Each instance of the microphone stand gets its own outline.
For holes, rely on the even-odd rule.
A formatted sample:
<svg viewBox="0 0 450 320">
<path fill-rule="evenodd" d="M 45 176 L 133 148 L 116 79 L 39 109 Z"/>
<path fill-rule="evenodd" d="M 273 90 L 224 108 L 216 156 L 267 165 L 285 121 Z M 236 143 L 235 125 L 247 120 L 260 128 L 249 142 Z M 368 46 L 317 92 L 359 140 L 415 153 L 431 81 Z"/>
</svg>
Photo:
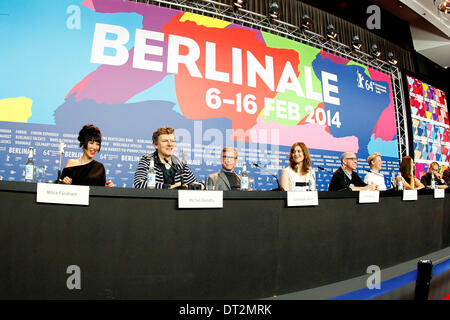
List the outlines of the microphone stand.
<svg viewBox="0 0 450 320">
<path fill-rule="evenodd" d="M 391 183 L 391 189 L 395 191 L 396 190 L 398 189 L 397 183 L 395 179 L 395 175 L 394 170 L 395 169 L 391 168 L 391 179 L 390 177 Z"/>
<path fill-rule="evenodd" d="M 184 169 L 185 159 L 185 155 L 184 151 L 181 150 L 182 157 L 181 162 L 181 167 L 180 180 L 182 186 L 183 184 L 183 179 Z"/>
<path fill-rule="evenodd" d="M 253 162 L 252 164 L 256 167 L 269 174 L 275 178 L 277 183 L 277 185 L 278 187 L 274 189 L 271 189 L 271 191 L 283 191 L 283 189 L 281 188 L 279 180 L 277 176 L 273 174 L 269 171 L 263 167 L 258 164 Z"/>
<path fill-rule="evenodd" d="M 63 155 L 65 146 L 66 146 L 64 142 L 60 141 L 58 148 L 58 151 L 60 155 L 59 164 L 59 166 L 57 175 L 56 184 L 58 184 L 60 183 L 61 175 L 62 156 Z"/>
<path fill-rule="evenodd" d="M 180 170 L 178 170 L 173 166 L 172 166 L 168 160 L 169 159 L 163 158 L 166 163 L 172 168 L 174 169 L 176 173 L 180 173 L 180 181 L 181 185 L 180 186 L 175 188 L 176 189 L 188 189 L 186 185 L 185 187 L 183 184 L 183 166 L 182 164 Z"/>
<path fill-rule="evenodd" d="M 322 171 L 324 171 L 328 173 L 333 174 L 333 172 L 329 171 L 329 170 L 319 166 L 317 168 L 321 170 Z"/>
<path fill-rule="evenodd" d="M 364 170 L 370 173 L 372 173 L 379 176 L 384 178 L 384 175 L 380 174 L 380 173 L 372 171 L 373 170 L 366 169 Z"/>
</svg>

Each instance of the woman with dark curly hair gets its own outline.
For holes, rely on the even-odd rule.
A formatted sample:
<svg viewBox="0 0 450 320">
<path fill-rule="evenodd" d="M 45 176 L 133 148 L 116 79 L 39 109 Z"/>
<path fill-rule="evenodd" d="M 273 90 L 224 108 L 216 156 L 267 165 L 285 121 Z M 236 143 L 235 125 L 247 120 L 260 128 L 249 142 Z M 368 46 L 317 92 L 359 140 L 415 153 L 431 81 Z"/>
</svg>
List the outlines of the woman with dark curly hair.
<svg viewBox="0 0 450 320">
<path fill-rule="evenodd" d="M 79 133 L 78 140 L 83 150 L 83 153 L 81 157 L 77 159 L 69 159 L 64 169 L 61 174 L 61 178 L 60 182 L 66 184 L 80 185 L 99 186 L 113 187 L 115 185 L 110 181 L 106 181 L 105 170 L 103 164 L 94 160 L 95 155 L 100 151 L 102 135 L 99 128 L 91 124 L 88 124 L 83 126 Z"/>
</svg>

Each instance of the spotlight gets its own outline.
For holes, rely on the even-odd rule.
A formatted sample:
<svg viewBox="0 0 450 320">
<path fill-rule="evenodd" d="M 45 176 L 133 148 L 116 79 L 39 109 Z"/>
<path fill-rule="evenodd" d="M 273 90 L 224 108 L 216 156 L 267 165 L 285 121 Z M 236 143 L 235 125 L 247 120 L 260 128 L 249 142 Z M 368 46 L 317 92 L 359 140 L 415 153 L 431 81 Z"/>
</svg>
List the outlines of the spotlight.
<svg viewBox="0 0 450 320">
<path fill-rule="evenodd" d="M 233 9 L 236 10 L 237 10 L 241 8 L 245 7 L 246 3 L 246 0 L 233 0 L 232 5 Z"/>
<path fill-rule="evenodd" d="M 327 37 L 333 40 L 336 39 L 337 35 L 336 31 L 333 25 L 334 24 L 328 24 L 326 29 L 327 33 Z"/>
<path fill-rule="evenodd" d="M 312 20 L 308 14 L 303 14 L 300 25 L 302 30 L 308 29 L 309 30 L 311 28 L 312 24 Z"/>
<path fill-rule="evenodd" d="M 371 51 L 372 55 L 376 57 L 380 57 L 381 53 L 381 52 L 376 44 L 372 44 L 371 47 Z"/>
<path fill-rule="evenodd" d="M 360 40 L 358 35 L 354 35 L 352 39 L 352 47 L 356 50 L 360 50 L 362 45 L 362 41 Z"/>
<path fill-rule="evenodd" d="M 388 60 L 391 64 L 395 65 L 399 62 L 394 58 L 394 56 L 393 52 L 390 51 L 390 53 L 389 51 L 387 55 L 388 59 Z"/>
<path fill-rule="evenodd" d="M 440 1 L 442 2 L 438 3 L 438 9 L 445 14 L 448 14 L 450 11 L 450 1 L 448 0 L 444 0 L 446 1 Z"/>
<path fill-rule="evenodd" d="M 278 1 L 272 1 L 272 2 L 269 8 L 269 18 L 272 19 L 277 19 L 279 16 L 279 6 L 277 2 Z"/>
</svg>

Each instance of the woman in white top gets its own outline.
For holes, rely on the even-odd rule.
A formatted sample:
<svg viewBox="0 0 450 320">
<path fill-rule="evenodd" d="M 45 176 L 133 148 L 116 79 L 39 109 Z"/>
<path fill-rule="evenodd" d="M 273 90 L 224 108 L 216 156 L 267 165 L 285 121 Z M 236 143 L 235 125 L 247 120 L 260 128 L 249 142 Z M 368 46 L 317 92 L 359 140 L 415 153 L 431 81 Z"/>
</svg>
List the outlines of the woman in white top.
<svg viewBox="0 0 450 320">
<path fill-rule="evenodd" d="M 374 184 L 378 185 L 378 190 L 383 191 L 387 189 L 385 182 L 384 175 L 378 172 L 381 170 L 382 165 L 381 154 L 376 152 L 374 153 L 368 157 L 368 163 L 370 167 L 370 172 L 366 174 L 365 179 L 364 177 L 364 182 L 369 185 Z"/>
<path fill-rule="evenodd" d="M 297 142 L 292 145 L 290 150 L 289 157 L 289 166 L 282 170 L 280 183 L 283 190 L 288 191 L 305 191 L 309 190 L 308 184 L 311 179 L 313 183 L 313 189 L 315 189 L 315 180 L 316 182 L 315 171 L 311 167 L 311 162 L 309 152 L 306 146 L 303 142 Z"/>
</svg>

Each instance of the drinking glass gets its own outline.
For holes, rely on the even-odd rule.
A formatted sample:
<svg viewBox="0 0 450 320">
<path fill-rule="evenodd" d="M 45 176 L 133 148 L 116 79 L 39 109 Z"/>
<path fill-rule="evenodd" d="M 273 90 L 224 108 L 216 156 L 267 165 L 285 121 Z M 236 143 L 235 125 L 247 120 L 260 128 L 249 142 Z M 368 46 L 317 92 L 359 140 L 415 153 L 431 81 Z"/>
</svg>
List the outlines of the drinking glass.
<svg viewBox="0 0 450 320">
<path fill-rule="evenodd" d="M 255 189 L 255 182 L 254 178 L 249 178 L 249 183 L 248 190 L 250 191 L 254 191 Z"/>
<path fill-rule="evenodd" d="M 208 175 L 206 179 L 205 186 L 206 190 L 215 190 L 215 186 L 213 180 L 214 179 L 211 179 Z"/>
<path fill-rule="evenodd" d="M 46 170 L 46 166 L 36 166 L 35 169 L 36 178 L 36 182 L 40 183 L 44 183 L 45 181 Z"/>
</svg>

